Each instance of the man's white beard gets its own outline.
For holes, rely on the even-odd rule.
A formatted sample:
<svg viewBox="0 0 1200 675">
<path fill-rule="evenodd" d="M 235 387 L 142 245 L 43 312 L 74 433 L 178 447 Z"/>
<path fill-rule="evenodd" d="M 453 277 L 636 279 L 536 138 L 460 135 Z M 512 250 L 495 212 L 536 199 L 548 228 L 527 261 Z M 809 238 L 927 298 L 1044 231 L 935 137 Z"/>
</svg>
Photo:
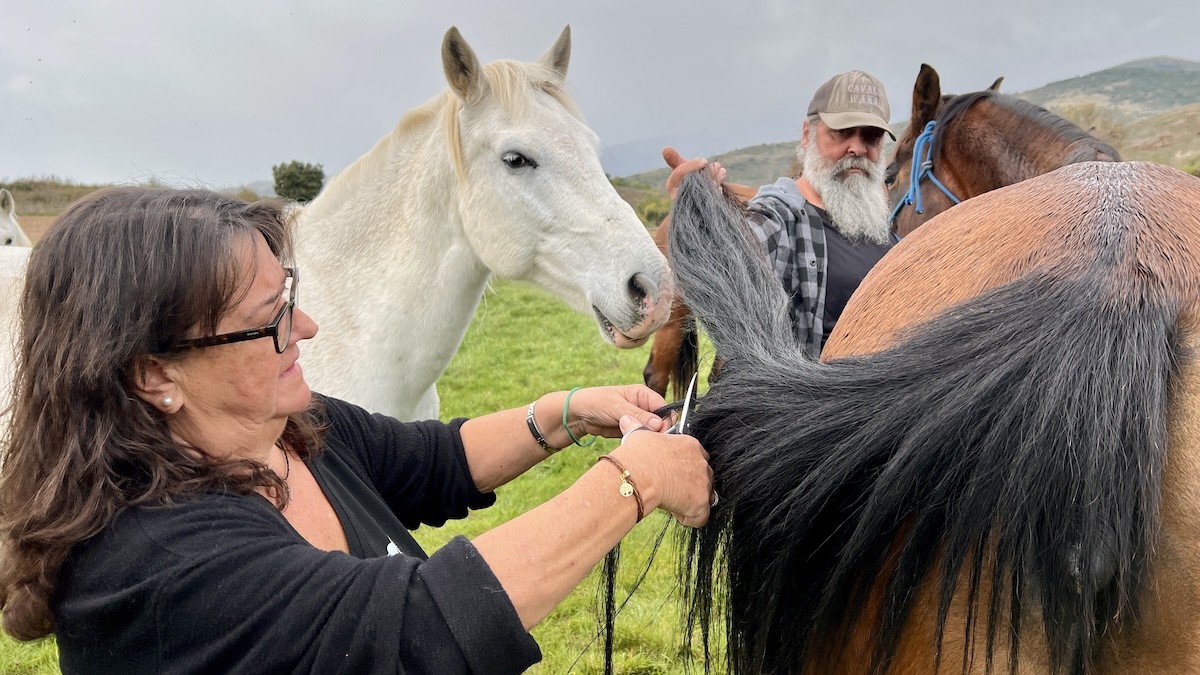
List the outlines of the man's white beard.
<svg viewBox="0 0 1200 675">
<path fill-rule="evenodd" d="M 800 159 L 804 177 L 821 197 L 824 209 L 830 214 L 838 231 L 850 241 L 865 239 L 882 245 L 890 240 L 889 207 L 884 186 L 885 161 L 883 157 L 874 162 L 865 157 L 845 157 L 835 162 L 828 161 L 821 155 L 817 145 L 816 136 L 812 133 Z M 851 168 L 861 169 L 864 173 L 844 173 Z"/>
</svg>

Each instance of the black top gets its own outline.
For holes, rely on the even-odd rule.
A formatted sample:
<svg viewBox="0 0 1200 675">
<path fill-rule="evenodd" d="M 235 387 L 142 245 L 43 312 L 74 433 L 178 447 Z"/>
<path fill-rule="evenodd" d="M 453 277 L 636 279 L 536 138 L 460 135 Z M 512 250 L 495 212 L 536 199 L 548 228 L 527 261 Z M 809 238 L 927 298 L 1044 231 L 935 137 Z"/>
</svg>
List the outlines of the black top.
<svg viewBox="0 0 1200 675">
<path fill-rule="evenodd" d="M 427 554 L 374 490 L 369 483 L 335 452 L 325 452 L 315 459 L 306 462 L 343 526 L 350 554 L 363 559 L 403 553 L 424 560 L 428 559 Z"/>
<path fill-rule="evenodd" d="M 818 207 L 812 206 L 812 211 L 816 212 L 825 224 L 827 265 L 827 276 L 823 323 L 822 347 L 832 332 L 850 298 L 870 269 L 890 250 L 895 243 L 889 239 L 888 243 L 882 244 L 867 240 L 850 241 L 839 231 L 827 212 Z"/>
<path fill-rule="evenodd" d="M 353 555 L 316 550 L 303 539 L 269 501 L 260 496 L 215 492 L 179 500 L 171 507 L 135 507 L 122 512 L 102 533 L 75 546 L 62 569 L 53 603 L 61 667 L 64 673 L 500 673 L 519 673 L 540 659 L 540 652 L 493 573 L 470 542 L 459 536 L 427 559 L 405 529 L 422 523 L 436 525 L 494 503 L 495 495 L 478 493 L 470 477 L 458 430 L 463 421 L 402 423 L 332 399 L 325 399 L 330 425 L 323 454 L 309 464 L 342 522 Z M 390 542 L 400 551 L 388 556 Z"/>
</svg>

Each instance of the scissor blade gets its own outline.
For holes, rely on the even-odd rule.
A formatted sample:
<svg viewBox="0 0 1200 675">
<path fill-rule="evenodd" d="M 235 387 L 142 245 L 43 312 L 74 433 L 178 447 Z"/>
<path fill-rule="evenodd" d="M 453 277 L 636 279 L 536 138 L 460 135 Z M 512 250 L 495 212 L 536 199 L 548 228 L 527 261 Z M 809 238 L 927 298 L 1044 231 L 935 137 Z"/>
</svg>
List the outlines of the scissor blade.
<svg viewBox="0 0 1200 675">
<path fill-rule="evenodd" d="M 694 373 L 685 394 L 683 406 L 677 428 L 680 433 L 684 433 L 686 428 L 686 423 L 689 411 L 694 401 L 694 392 L 698 377 L 698 373 Z"/>
</svg>

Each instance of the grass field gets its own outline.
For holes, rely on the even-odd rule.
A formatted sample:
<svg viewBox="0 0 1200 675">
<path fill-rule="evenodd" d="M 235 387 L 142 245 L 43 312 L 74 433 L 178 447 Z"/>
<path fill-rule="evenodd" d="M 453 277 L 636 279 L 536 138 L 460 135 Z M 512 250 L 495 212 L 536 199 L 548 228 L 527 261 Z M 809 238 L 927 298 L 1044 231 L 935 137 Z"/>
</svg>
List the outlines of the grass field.
<svg viewBox="0 0 1200 675">
<path fill-rule="evenodd" d="M 477 415 L 503 408 L 521 406 L 544 392 L 576 386 L 639 382 L 649 347 L 619 351 L 602 342 L 591 318 L 573 313 L 559 301 L 528 285 L 497 281 L 481 303 L 463 345 L 439 384 L 443 419 Z M 623 591 L 645 567 L 650 548 L 657 534 L 670 522 L 672 528 L 646 579 L 617 620 L 615 670 L 619 673 L 633 675 L 684 673 L 680 634 L 681 613 L 675 586 L 676 557 L 675 535 L 679 528 L 662 512 L 649 515 L 625 540 L 617 600 L 625 596 Z M 506 521 L 564 489 L 600 456 L 613 447 L 614 442 L 602 438 L 594 446 L 563 450 L 499 491 L 497 505 L 442 528 L 420 528 L 416 537 L 430 552 L 459 533 L 470 537 Z M 588 674 L 602 672 L 602 642 L 594 639 L 598 632 L 599 575 L 595 572 L 533 632 L 543 650 L 544 660 L 528 672 L 545 675 L 569 673 Z M 22 645 L 0 635 L 0 672 L 4 675 L 42 675 L 59 672 L 53 641 Z"/>
</svg>

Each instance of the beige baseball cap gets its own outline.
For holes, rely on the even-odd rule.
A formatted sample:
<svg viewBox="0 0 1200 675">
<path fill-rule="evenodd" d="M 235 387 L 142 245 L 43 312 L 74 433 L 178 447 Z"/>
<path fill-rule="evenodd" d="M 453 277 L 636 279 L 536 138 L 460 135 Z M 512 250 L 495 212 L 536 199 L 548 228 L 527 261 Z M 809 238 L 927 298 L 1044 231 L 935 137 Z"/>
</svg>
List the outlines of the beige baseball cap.
<svg viewBox="0 0 1200 675">
<path fill-rule="evenodd" d="M 853 70 L 835 76 L 820 86 L 816 92 L 808 108 L 808 115 L 818 114 L 823 123 L 833 129 L 845 129 L 853 127 L 875 127 L 884 130 L 895 140 L 895 136 L 889 127 L 890 109 L 883 84 L 875 77 L 863 71 Z"/>
</svg>

